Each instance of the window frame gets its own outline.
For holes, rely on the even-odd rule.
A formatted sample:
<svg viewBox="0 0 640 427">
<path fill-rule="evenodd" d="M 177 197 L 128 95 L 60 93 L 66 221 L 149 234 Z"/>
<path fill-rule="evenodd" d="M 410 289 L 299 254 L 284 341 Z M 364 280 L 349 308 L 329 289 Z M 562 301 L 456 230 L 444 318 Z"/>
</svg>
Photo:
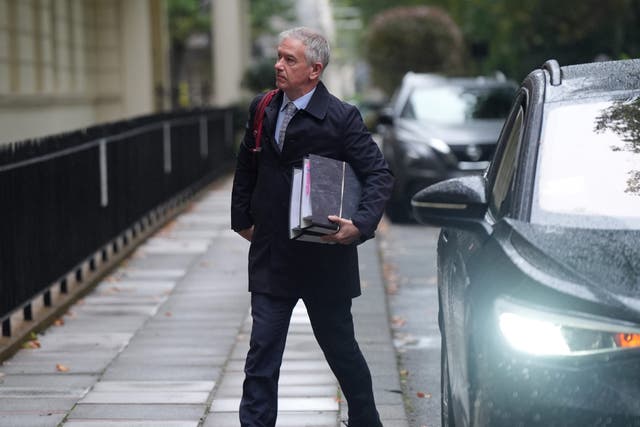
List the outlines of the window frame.
<svg viewBox="0 0 640 427">
<path fill-rule="evenodd" d="M 487 188 L 486 192 L 488 205 L 487 212 L 487 219 L 490 224 L 494 224 L 505 216 L 512 216 L 514 211 L 514 205 L 518 200 L 512 200 L 508 210 L 506 211 L 501 207 L 499 212 L 495 212 L 494 197 L 494 191 L 499 172 L 502 168 L 505 154 L 509 144 L 512 142 L 511 137 L 515 131 L 514 127 L 521 116 L 521 121 L 519 125 L 520 134 L 518 138 L 516 152 L 513 157 L 515 166 L 510 178 L 509 188 L 506 192 L 514 192 L 514 186 L 518 179 L 517 176 L 520 170 L 518 165 L 522 148 L 525 132 L 528 108 L 527 107 L 527 91 L 521 88 L 516 95 L 512 107 L 499 138 L 498 141 L 495 155 L 486 173 Z"/>
</svg>

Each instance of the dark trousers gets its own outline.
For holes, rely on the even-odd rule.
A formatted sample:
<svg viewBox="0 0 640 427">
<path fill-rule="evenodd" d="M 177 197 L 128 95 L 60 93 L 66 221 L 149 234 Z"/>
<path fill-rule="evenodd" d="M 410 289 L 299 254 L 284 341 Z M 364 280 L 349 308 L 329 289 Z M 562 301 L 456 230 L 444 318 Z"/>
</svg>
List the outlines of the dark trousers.
<svg viewBox="0 0 640 427">
<path fill-rule="evenodd" d="M 274 427 L 276 423 L 279 373 L 291 315 L 298 299 L 274 297 L 264 294 L 252 293 L 251 304 L 253 322 L 250 343 L 245 365 L 245 377 L 239 414 L 242 427 Z M 370 371 L 355 339 L 350 299 L 328 302 L 303 299 L 310 319 L 313 331 L 329 365 L 337 379 L 348 404 L 350 427 L 381 427 L 374 400 Z"/>
</svg>

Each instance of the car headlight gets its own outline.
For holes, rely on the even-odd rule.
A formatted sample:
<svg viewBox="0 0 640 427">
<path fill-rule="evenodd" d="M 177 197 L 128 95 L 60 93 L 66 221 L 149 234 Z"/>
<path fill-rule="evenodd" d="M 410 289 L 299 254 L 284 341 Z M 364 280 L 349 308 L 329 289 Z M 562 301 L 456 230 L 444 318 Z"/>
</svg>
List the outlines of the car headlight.
<svg viewBox="0 0 640 427">
<path fill-rule="evenodd" d="M 424 141 L 420 141 L 409 139 L 403 139 L 402 142 L 405 148 L 405 153 L 407 157 L 413 160 L 417 160 L 429 156 L 431 152 L 431 148 Z"/>
<path fill-rule="evenodd" d="M 434 150 L 444 155 L 448 155 L 452 152 L 450 146 L 442 140 L 438 138 L 416 138 L 413 133 L 398 129 L 396 137 L 400 141 L 407 147 L 407 151 L 412 158 L 414 154 L 421 158 L 428 155 L 430 150 Z"/>
<path fill-rule="evenodd" d="M 575 356 L 622 350 L 626 348 L 640 348 L 640 326 L 626 322 L 584 314 L 574 313 L 567 314 L 537 309 L 506 298 L 501 298 L 496 301 L 495 308 L 500 330 L 506 342 L 516 350 L 536 355 L 561 356 Z"/>
<path fill-rule="evenodd" d="M 451 153 L 451 149 L 449 145 L 445 142 L 442 140 L 438 138 L 430 138 L 428 142 L 431 147 L 437 151 L 443 154 L 447 155 Z"/>
</svg>

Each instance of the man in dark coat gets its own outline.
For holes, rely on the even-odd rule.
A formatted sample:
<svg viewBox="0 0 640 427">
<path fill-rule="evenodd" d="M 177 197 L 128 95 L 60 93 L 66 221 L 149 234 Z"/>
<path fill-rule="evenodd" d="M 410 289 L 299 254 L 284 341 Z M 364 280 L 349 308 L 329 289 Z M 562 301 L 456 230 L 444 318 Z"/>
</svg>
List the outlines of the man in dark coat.
<svg viewBox="0 0 640 427">
<path fill-rule="evenodd" d="M 239 151 L 233 186 L 231 214 L 232 228 L 250 242 L 249 257 L 249 285 L 253 323 L 249 350 L 246 360 L 240 418 L 242 427 L 275 426 L 277 411 L 277 391 L 279 372 L 292 310 L 300 297 L 305 304 L 315 336 L 339 382 L 348 404 L 350 427 L 381 427 L 374 400 L 370 372 L 355 339 L 351 314 L 351 300 L 360 294 L 357 244 L 372 238 L 391 191 L 393 178 L 381 153 L 364 125 L 357 109 L 330 94 L 320 79 L 329 59 L 329 46 L 324 36 L 305 28 L 297 28 L 281 33 L 275 67 L 278 92 L 265 109 L 260 152 L 253 152 L 255 137 L 252 131 L 256 110 L 262 96 L 256 97 L 251 104 L 247 129 Z M 302 242 L 289 239 L 289 208 L 293 166 L 299 166 L 304 155 L 315 154 L 349 162 L 362 183 L 362 196 L 356 213 L 349 219 L 330 216 L 330 220 L 340 225 L 338 232 L 322 238 L 333 244 Z M 286 112 L 289 102 L 294 104 L 291 111 Z"/>
</svg>

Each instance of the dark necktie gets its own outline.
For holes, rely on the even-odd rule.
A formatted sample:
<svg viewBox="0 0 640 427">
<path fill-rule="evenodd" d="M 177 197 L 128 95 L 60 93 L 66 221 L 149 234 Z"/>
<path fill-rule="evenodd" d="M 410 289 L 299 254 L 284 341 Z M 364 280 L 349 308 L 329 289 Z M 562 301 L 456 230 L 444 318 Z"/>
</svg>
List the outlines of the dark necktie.
<svg viewBox="0 0 640 427">
<path fill-rule="evenodd" d="M 290 101 L 287 104 L 284 111 L 284 115 L 279 132 L 278 139 L 278 146 L 281 151 L 283 146 L 287 126 L 297 110 L 297 108 L 294 103 Z"/>
</svg>

